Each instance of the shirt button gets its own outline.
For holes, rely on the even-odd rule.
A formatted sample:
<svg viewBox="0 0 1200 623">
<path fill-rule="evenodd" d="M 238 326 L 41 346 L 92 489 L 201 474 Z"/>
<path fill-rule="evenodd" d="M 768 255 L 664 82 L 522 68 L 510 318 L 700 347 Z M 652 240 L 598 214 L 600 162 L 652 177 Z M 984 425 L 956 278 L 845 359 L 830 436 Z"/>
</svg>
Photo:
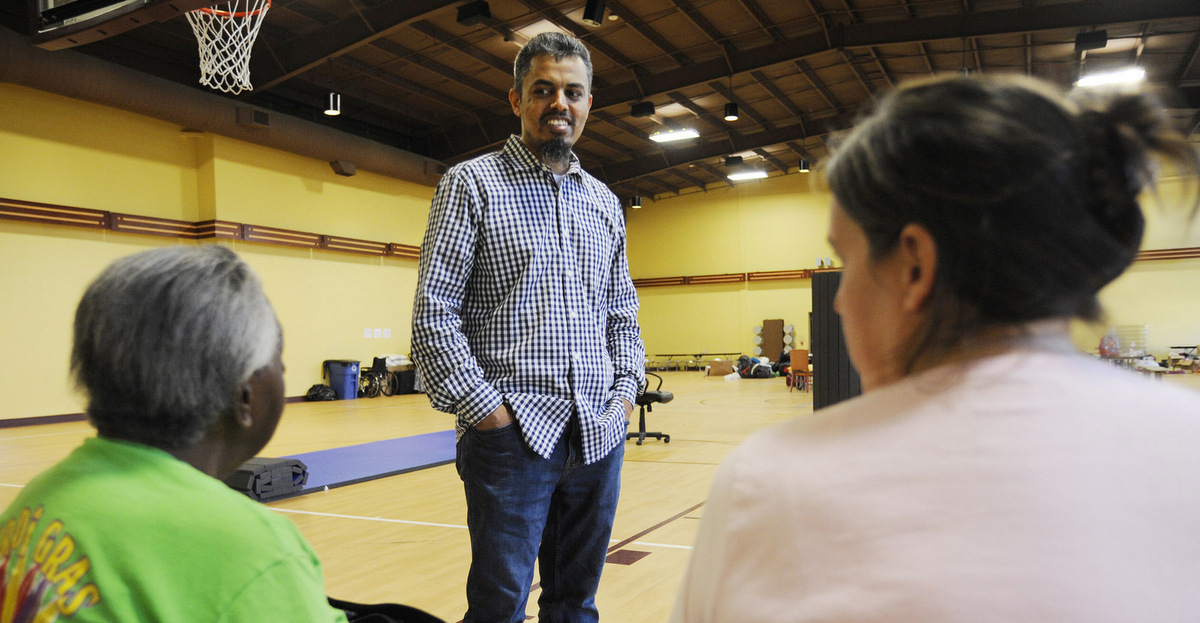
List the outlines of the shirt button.
<svg viewBox="0 0 1200 623">
<path fill-rule="evenodd" d="M 577 319 L 578 315 L 575 311 L 571 311 L 568 313 L 568 317 L 572 319 Z"/>
<path fill-rule="evenodd" d="M 580 355 L 576 352 L 572 352 L 571 354 L 571 358 L 575 361 L 579 361 L 580 359 Z"/>
<path fill-rule="evenodd" d="M 568 277 L 574 277 L 574 272 L 575 271 L 567 269 L 569 270 L 566 270 L 565 275 Z"/>
</svg>

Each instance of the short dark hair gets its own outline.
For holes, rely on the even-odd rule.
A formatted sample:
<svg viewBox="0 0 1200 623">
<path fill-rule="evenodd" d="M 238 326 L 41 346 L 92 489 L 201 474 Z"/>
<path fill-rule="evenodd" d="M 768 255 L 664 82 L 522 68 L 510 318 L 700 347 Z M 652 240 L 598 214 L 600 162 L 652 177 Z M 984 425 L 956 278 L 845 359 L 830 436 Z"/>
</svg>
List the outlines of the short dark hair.
<svg viewBox="0 0 1200 623">
<path fill-rule="evenodd" d="M 88 396 L 88 417 L 102 436 L 133 441 L 168 450 L 186 448 L 200 439 L 221 417 L 233 414 L 238 387 L 257 370 L 269 364 L 281 346 L 281 334 L 275 314 L 252 270 L 230 250 L 214 244 L 200 247 L 177 246 L 148 250 L 117 260 L 89 285 L 76 311 L 71 370 L 77 386 Z"/>
<path fill-rule="evenodd" d="M 540 55 L 552 55 L 556 61 L 560 61 L 564 58 L 573 56 L 581 59 L 586 67 L 587 75 L 587 88 L 591 90 L 593 78 L 593 68 L 589 52 L 585 45 L 577 38 L 557 32 L 544 32 L 533 37 L 521 48 L 514 62 L 514 87 L 517 93 L 521 96 L 525 78 L 529 72 L 533 58 Z"/>
<path fill-rule="evenodd" d="M 950 348 L 971 331 L 990 325 L 1019 323 L 1048 318 L 1099 318 L 1098 291 L 1126 269 L 1136 256 L 1145 224 L 1136 196 L 1153 180 L 1150 152 L 1161 152 L 1197 172 L 1197 153 L 1172 130 L 1155 98 L 1145 93 L 1075 92 L 1067 96 L 1045 82 L 1019 76 L 951 76 L 914 81 L 885 96 L 840 146 L 828 166 L 827 179 L 839 207 L 865 231 L 873 257 L 892 250 L 903 227 L 912 222 L 927 228 L 936 242 L 938 265 L 928 325 L 910 354 L 909 367 L 926 348 Z"/>
</svg>

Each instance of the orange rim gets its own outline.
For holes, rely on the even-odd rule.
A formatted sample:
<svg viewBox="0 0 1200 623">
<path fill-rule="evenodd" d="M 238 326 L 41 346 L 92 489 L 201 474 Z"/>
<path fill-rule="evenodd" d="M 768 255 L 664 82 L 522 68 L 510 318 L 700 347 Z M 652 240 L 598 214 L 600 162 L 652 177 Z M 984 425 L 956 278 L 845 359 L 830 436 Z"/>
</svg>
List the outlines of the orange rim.
<svg viewBox="0 0 1200 623">
<path fill-rule="evenodd" d="M 257 15 L 268 10 L 271 6 L 271 1 L 267 0 L 266 4 L 262 8 L 252 11 L 235 12 L 223 11 L 207 7 L 197 10 L 219 17 L 226 18 L 242 18 Z"/>
</svg>

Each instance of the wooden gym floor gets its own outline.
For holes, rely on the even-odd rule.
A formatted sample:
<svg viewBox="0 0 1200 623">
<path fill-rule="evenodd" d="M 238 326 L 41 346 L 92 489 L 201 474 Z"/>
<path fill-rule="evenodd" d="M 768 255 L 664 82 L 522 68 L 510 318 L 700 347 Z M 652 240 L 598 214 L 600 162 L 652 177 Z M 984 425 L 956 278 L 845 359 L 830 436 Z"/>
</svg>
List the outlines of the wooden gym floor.
<svg viewBox="0 0 1200 623">
<path fill-rule="evenodd" d="M 676 399 L 648 414 L 648 430 L 670 433 L 669 445 L 649 438 L 642 447 L 627 441 L 622 490 L 610 554 L 596 601 L 606 623 L 643 623 L 667 619 L 686 564 L 714 469 L 726 454 L 752 432 L 771 423 L 811 413 L 811 393 L 788 391 L 782 378 L 728 381 L 698 372 L 663 372 L 663 389 L 674 392 Z M 329 595 L 357 602 L 399 602 L 420 607 L 448 621 L 459 621 L 465 610 L 464 584 L 470 558 L 463 494 L 453 463 L 281 501 L 268 505 L 294 521 L 323 558 Z M 277 434 L 260 456 L 275 457 L 451 429 L 451 416 L 432 411 L 424 394 L 383 398 L 289 404 Z M 30 478 L 63 457 L 94 431 L 81 422 L 0 429 L 0 508 L 8 505 Z M 1200 375 L 1182 375 L 1162 379 L 1200 390 Z M 535 617 L 537 592 L 533 591 L 527 613 Z"/>
<path fill-rule="evenodd" d="M 627 441 L 622 490 L 610 554 L 597 599 L 602 620 L 610 623 L 664 621 L 668 616 L 688 558 L 711 478 L 719 461 L 751 432 L 772 423 L 811 412 L 811 393 L 789 392 L 782 378 L 729 381 L 693 372 L 663 372 L 663 387 L 677 398 L 647 414 L 647 430 L 670 433 L 670 444 L 648 438 L 642 447 Z M 453 463 L 272 503 L 268 506 L 294 520 L 323 560 L 329 595 L 357 602 L 395 602 L 417 606 L 451 622 L 460 620 L 466 608 L 464 585 L 470 559 L 463 490 Z M 288 404 L 277 434 L 260 456 L 274 457 L 452 429 L 452 416 L 434 411 L 423 394 L 345 401 Z M 80 422 L 0 429 L 0 507 L 6 507 L 33 476 L 62 458 L 95 431 L 87 424 Z M 538 592 L 532 592 L 527 613 L 536 617 Z M 635 410 L 631 430 L 638 426 Z"/>
</svg>

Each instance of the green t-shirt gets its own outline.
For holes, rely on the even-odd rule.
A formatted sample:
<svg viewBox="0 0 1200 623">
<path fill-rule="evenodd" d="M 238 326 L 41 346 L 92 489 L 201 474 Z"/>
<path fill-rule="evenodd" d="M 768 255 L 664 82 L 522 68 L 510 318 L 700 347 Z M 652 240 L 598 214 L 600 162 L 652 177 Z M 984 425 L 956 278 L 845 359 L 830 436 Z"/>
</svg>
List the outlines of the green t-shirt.
<svg viewBox="0 0 1200 623">
<path fill-rule="evenodd" d="M 163 451 L 138 444 L 91 437 L 59 464 L 36 477 L 0 516 L 0 621 L 137 622 L 345 622 L 344 614 L 327 604 L 319 559 L 292 522 Z"/>
</svg>

